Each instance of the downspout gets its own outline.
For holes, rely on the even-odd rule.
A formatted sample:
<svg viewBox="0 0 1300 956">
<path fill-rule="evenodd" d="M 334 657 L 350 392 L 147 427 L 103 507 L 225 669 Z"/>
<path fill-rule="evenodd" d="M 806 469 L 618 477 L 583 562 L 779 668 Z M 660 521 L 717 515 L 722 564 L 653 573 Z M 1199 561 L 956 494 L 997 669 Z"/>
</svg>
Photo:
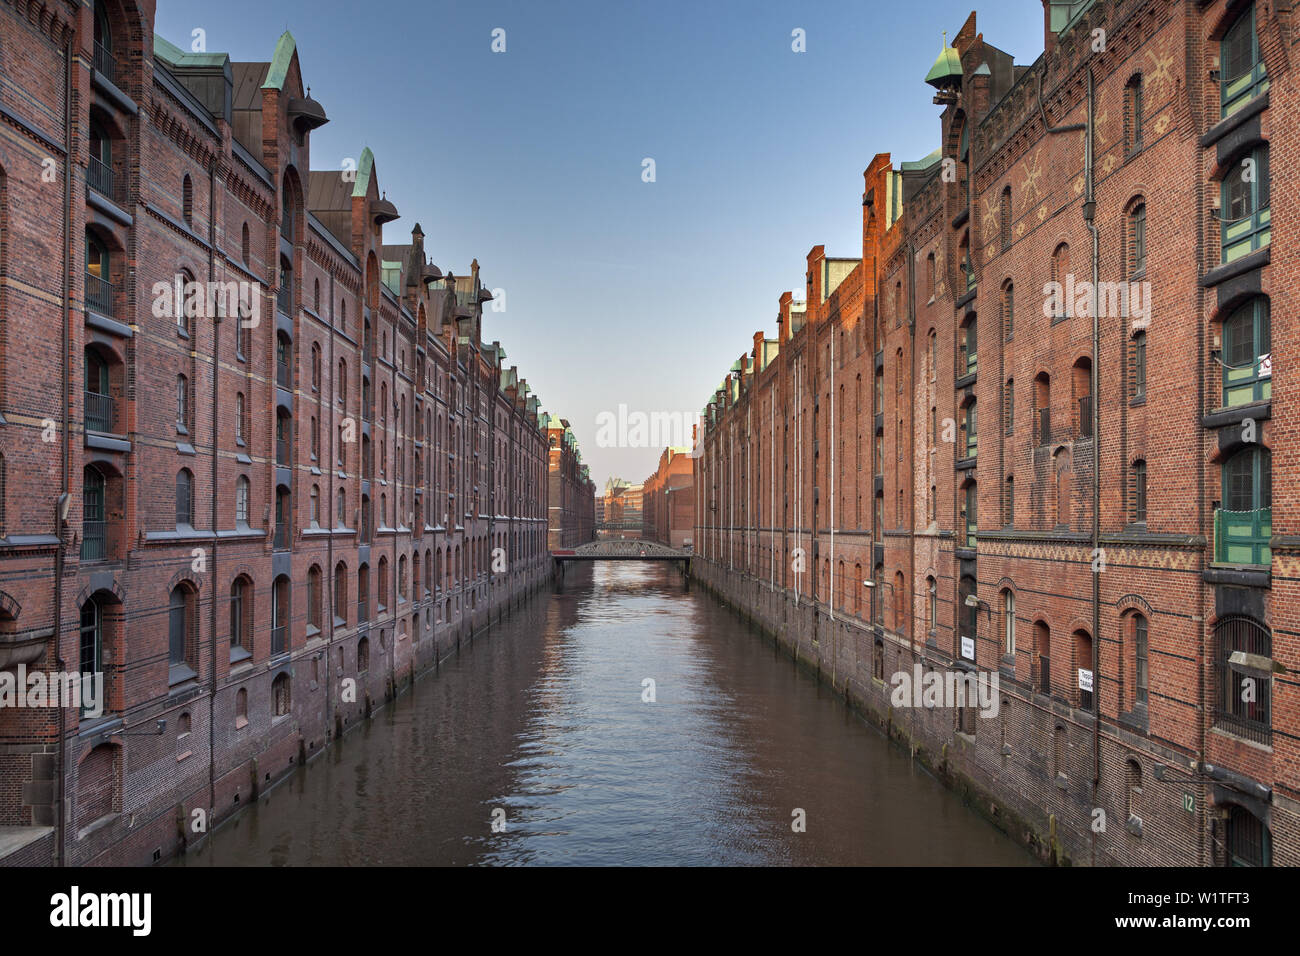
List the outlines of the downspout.
<svg viewBox="0 0 1300 956">
<path fill-rule="evenodd" d="M 1094 157 L 1095 111 L 1095 82 L 1093 72 L 1089 67 L 1087 93 L 1087 131 L 1085 135 L 1085 198 L 1083 210 L 1084 218 L 1092 240 L 1091 256 L 1092 370 L 1090 385 L 1093 445 L 1092 515 L 1092 656 L 1094 717 L 1093 724 L 1093 799 L 1095 804 L 1100 782 L 1100 740 L 1101 706 L 1099 669 L 1100 653 L 1100 585 L 1101 563 L 1098 559 L 1100 552 L 1100 447 L 1099 369 L 1100 331 L 1098 309 L 1099 258 L 1099 231 L 1095 221 L 1096 210 Z"/>
<path fill-rule="evenodd" d="M 327 606 L 321 616 L 322 633 L 327 618 L 329 622 L 329 635 L 325 650 L 325 680 L 323 684 L 327 689 L 325 696 L 326 707 L 325 724 L 327 741 L 333 731 L 332 720 L 332 704 L 334 696 L 330 689 L 333 683 L 330 679 L 331 655 L 333 648 L 335 610 L 337 599 L 334 576 L 333 545 L 334 530 L 343 517 L 334 513 L 336 494 L 330 492 L 328 506 L 329 520 L 329 532 L 326 536 L 327 550 L 327 567 L 323 572 L 322 592 L 329 594 Z M 337 339 L 335 285 L 335 271 L 331 267 L 329 277 L 330 359 L 331 379 L 335 366 L 335 344 Z M 331 438 L 335 437 L 336 431 L 333 419 L 334 400 L 329 400 L 331 413 L 330 430 Z M 359 472 L 364 475 L 366 467 L 365 458 L 359 454 L 360 462 Z M 364 331 L 364 312 L 362 312 L 362 328 Z"/>
<path fill-rule="evenodd" d="M 910 500 L 909 509 L 912 513 L 910 517 L 908 533 L 909 559 L 909 576 L 912 582 L 913 592 L 917 581 L 915 527 L 915 448 L 916 436 L 915 393 L 917 380 L 916 371 L 916 347 L 915 272 L 915 250 L 912 242 L 908 243 L 908 269 L 909 301 L 908 305 L 909 339 L 911 352 L 910 361 L 913 395 L 908 405 L 910 409 L 909 446 L 909 458 L 911 462 Z M 915 615 L 913 607 L 909 617 L 909 643 L 915 655 Z"/>
<path fill-rule="evenodd" d="M 60 501 L 69 491 L 70 447 L 69 434 L 69 346 L 71 314 L 70 287 L 71 253 L 72 155 L 72 121 L 71 102 L 73 33 L 69 29 L 64 44 L 65 77 L 64 98 L 64 198 L 63 221 L 64 241 L 62 279 L 62 387 L 61 398 L 62 436 Z M 54 626 L 53 639 L 58 669 L 62 672 L 68 670 L 60 648 L 62 621 L 62 587 L 65 558 L 65 546 L 60 503 L 56 501 L 54 518 L 55 535 L 58 540 L 55 553 Z M 65 816 L 66 782 L 66 711 L 61 705 L 58 710 L 58 771 L 56 861 L 60 868 L 66 864 Z"/>
<path fill-rule="evenodd" d="M 211 580 L 215 582 L 220 579 L 217 573 L 217 547 L 219 539 L 216 533 L 218 516 L 218 458 L 217 411 L 219 404 L 219 337 L 220 315 L 213 315 L 212 386 L 212 407 L 213 412 L 211 442 L 211 527 L 213 531 L 211 562 Z M 217 597 L 215 583 L 210 598 L 210 680 L 209 703 L 209 813 L 215 812 L 215 700 L 217 692 L 216 664 L 217 658 Z M 216 217 L 216 183 L 217 161 L 215 157 L 209 164 L 209 229 L 208 281 L 210 291 L 215 283 Z M 236 308 L 236 337 L 240 317 Z"/>
<path fill-rule="evenodd" d="M 908 316 L 913 352 L 911 364 L 913 372 L 913 380 L 915 383 L 915 349 L 916 299 L 915 259 L 916 251 L 914 243 L 910 238 L 907 245 L 908 293 Z M 909 757 L 913 756 L 916 748 L 916 708 L 908 708 L 910 728 L 909 735 Z M 909 646 L 912 662 L 912 673 L 915 674 L 919 662 L 918 657 L 917 644 L 914 633 L 909 633 Z M 909 532 L 909 557 L 914 584 L 915 582 L 915 535 Z M 883 598 L 882 587 L 884 583 L 882 573 L 882 581 L 876 582 L 875 595 L 876 601 L 880 602 L 882 626 L 883 630 Z M 875 563 L 874 542 L 875 534 L 880 534 L 883 549 L 883 530 L 876 528 L 873 534 L 873 548 L 871 557 L 874 581 L 874 567 Z M 874 328 L 879 329 L 879 298 L 877 294 L 876 312 L 878 316 L 873 324 Z M 911 434 L 914 443 L 915 417 L 913 408 Z M 873 355 L 873 403 L 875 394 L 874 383 L 874 352 Z M 873 443 L 875 439 L 874 415 L 872 426 Z M 883 503 L 880 512 L 883 521 Z M 883 408 L 876 410 L 883 414 Z M 873 517 L 875 512 L 873 503 Z"/>
</svg>

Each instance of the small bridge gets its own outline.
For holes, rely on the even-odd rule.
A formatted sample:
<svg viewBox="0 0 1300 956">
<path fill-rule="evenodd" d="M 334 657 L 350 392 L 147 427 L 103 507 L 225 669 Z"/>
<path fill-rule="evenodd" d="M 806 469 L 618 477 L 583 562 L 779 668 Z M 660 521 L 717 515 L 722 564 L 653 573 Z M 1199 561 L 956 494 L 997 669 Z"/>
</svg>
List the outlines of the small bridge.
<svg viewBox="0 0 1300 956">
<path fill-rule="evenodd" d="M 689 575 L 692 551 L 675 549 L 657 542 L 636 540 L 606 540 L 587 543 L 572 549 L 558 549 L 550 552 L 557 571 L 562 574 L 564 566 L 567 562 L 620 561 L 665 561 L 678 562 L 683 574 Z"/>
</svg>

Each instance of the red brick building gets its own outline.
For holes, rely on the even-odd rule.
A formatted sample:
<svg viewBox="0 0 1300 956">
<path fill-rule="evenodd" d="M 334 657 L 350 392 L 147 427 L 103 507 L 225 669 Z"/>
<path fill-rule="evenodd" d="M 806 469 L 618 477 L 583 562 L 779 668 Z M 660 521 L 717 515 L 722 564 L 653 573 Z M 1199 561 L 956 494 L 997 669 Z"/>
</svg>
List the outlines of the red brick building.
<svg viewBox="0 0 1300 956">
<path fill-rule="evenodd" d="M 914 163 L 877 155 L 864 174 L 862 256 L 838 260 L 812 249 L 804 303 L 782 296 L 776 339 L 758 334 L 707 405 L 696 522 L 697 574 L 768 627 L 1011 832 L 1051 858 L 1087 864 L 1300 864 L 1300 652 L 1296 569 L 1300 559 L 1300 500 L 1287 383 L 1300 369 L 1295 323 L 1283 321 L 1295 296 L 1297 206 L 1283 201 L 1274 224 L 1268 196 L 1295 197 L 1293 167 L 1281 160 L 1298 141 L 1292 44 L 1297 14 L 1264 2 L 1043 2 L 1045 53 L 1026 67 L 984 40 L 973 13 L 926 77 L 937 93 L 940 149 Z M 997 708 L 904 706 L 894 694 L 896 676 L 931 672 L 997 675 Z"/>
<path fill-rule="evenodd" d="M 548 577 L 547 453 L 535 396 L 481 326 L 492 298 L 473 262 L 465 274 L 445 274 L 429 262 L 418 224 L 405 245 L 383 245 L 382 226 L 397 217 L 368 148 L 342 170 L 311 169 L 311 133 L 328 119 L 308 93 L 295 41 L 286 31 L 265 63 L 235 63 L 223 54 L 186 53 L 154 35 L 152 0 L 98 0 L 93 4 L 6 5 L 0 13 L 0 691 L 23 669 L 104 674 L 105 703 L 97 715 L 74 707 L 0 707 L 0 862 L 11 864 L 142 862 L 171 855 L 362 719 L 415 675 L 502 614 Z"/>
<path fill-rule="evenodd" d="M 642 538 L 679 548 L 693 544 L 695 517 L 694 488 L 694 461 L 688 449 L 669 447 L 662 452 L 656 472 L 642 482 Z"/>
<path fill-rule="evenodd" d="M 577 440 L 567 420 L 555 418 L 543 412 L 541 416 L 542 429 L 548 443 L 548 511 L 549 517 L 548 550 L 570 548 L 595 540 L 595 486 L 589 476 L 589 467 L 582 462 Z"/>
</svg>

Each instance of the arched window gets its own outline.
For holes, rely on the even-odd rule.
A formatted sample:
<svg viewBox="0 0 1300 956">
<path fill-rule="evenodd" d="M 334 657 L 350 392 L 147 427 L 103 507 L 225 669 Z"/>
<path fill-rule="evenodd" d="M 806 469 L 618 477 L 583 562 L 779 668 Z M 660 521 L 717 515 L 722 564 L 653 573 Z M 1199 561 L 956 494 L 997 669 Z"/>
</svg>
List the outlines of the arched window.
<svg viewBox="0 0 1300 956">
<path fill-rule="evenodd" d="M 311 387 L 313 391 L 318 392 L 320 388 L 321 380 L 321 350 L 318 343 L 313 343 L 311 351 Z"/>
<path fill-rule="evenodd" d="M 961 517 L 961 522 L 964 534 L 964 547 L 969 548 L 977 547 L 978 508 L 977 485 L 972 481 L 965 486 L 962 500 Z"/>
<path fill-rule="evenodd" d="M 274 680 L 272 684 L 272 700 L 273 716 L 278 717 L 288 715 L 291 711 L 290 688 L 290 678 L 288 673 L 281 673 Z"/>
<path fill-rule="evenodd" d="M 1050 628 L 1042 621 L 1037 621 L 1034 626 L 1034 641 L 1038 659 L 1037 673 L 1040 693 L 1051 695 L 1051 674 L 1050 663 L 1051 649 Z"/>
<path fill-rule="evenodd" d="M 115 290 L 112 281 L 112 262 L 108 248 L 102 240 L 89 230 L 86 234 L 86 256 L 85 301 L 87 307 L 109 318 L 115 317 Z"/>
<path fill-rule="evenodd" d="M 322 576 L 320 566 L 314 565 L 308 571 L 307 622 L 308 630 L 317 632 L 321 629 Z"/>
<path fill-rule="evenodd" d="M 1003 591 L 1003 609 L 1004 651 L 1005 656 L 1015 656 L 1016 650 L 1015 593 L 1011 590 L 1007 589 Z"/>
<path fill-rule="evenodd" d="M 1222 372 L 1223 406 L 1228 407 L 1271 399 L 1271 329 L 1269 299 L 1258 295 L 1238 307 L 1223 323 L 1222 336 L 1223 367 Z"/>
<path fill-rule="evenodd" d="M 1148 621 L 1141 613 L 1131 614 L 1131 621 L 1133 648 L 1133 692 L 1132 705 L 1143 708 L 1148 707 L 1149 693 L 1149 644 Z"/>
<path fill-rule="evenodd" d="M 312 528 L 319 528 L 319 502 L 320 490 L 318 484 L 313 484 L 310 491 L 309 506 L 309 521 Z"/>
<path fill-rule="evenodd" d="M 1003 284 L 1001 302 L 1002 322 L 1005 341 L 1013 340 L 1015 323 L 1014 314 L 1014 284 L 1009 280 Z"/>
<path fill-rule="evenodd" d="M 1222 465 L 1222 507 L 1215 513 L 1215 559 L 1218 563 L 1242 565 L 1267 566 L 1271 564 L 1271 452 L 1254 445 L 1239 450 Z"/>
<path fill-rule="evenodd" d="M 1131 469 L 1132 488 L 1131 497 L 1131 520 L 1135 523 L 1147 523 L 1147 463 L 1140 459 L 1133 462 Z"/>
<path fill-rule="evenodd" d="M 1053 321 L 1069 317 L 1072 313 L 1072 304 L 1066 296 L 1067 281 L 1070 271 L 1070 252 L 1068 244 L 1060 243 L 1052 254 L 1050 274 L 1051 282 L 1055 284 L 1056 295 L 1052 297 L 1055 301 Z"/>
<path fill-rule="evenodd" d="M 88 141 L 90 158 L 87 170 L 87 185 L 110 200 L 117 201 L 113 163 L 112 139 L 100 122 L 92 115 L 90 120 Z"/>
<path fill-rule="evenodd" d="M 937 632 L 937 583 L 935 577 L 927 577 L 927 628 L 929 635 L 934 636 Z"/>
<path fill-rule="evenodd" d="M 1128 270 L 1129 278 L 1136 278 L 1145 274 L 1147 261 L 1146 232 L 1146 209 L 1145 202 L 1139 202 L 1130 209 L 1127 222 Z"/>
<path fill-rule="evenodd" d="M 246 411 L 245 404 L 245 398 L 243 392 L 237 392 L 235 403 L 235 433 L 236 443 L 241 446 L 246 444 L 246 436 L 244 424 Z"/>
<path fill-rule="evenodd" d="M 193 475 L 188 469 L 182 468 L 177 474 L 175 484 L 176 523 L 179 529 L 190 528 L 193 524 Z"/>
<path fill-rule="evenodd" d="M 363 673 L 369 670 L 369 642 L 367 637 L 363 637 L 358 641 L 357 650 L 357 669 L 359 673 Z"/>
<path fill-rule="evenodd" d="M 187 173 L 183 176 L 182 189 L 182 215 L 185 222 L 188 226 L 193 226 L 193 186 L 191 178 Z"/>
<path fill-rule="evenodd" d="M 289 623 L 291 608 L 291 590 L 290 581 L 287 575 L 280 575 L 274 581 L 272 587 L 271 632 L 271 655 L 275 656 L 285 653 L 289 650 Z"/>
<path fill-rule="evenodd" d="M 977 409 L 976 400 L 972 398 L 967 404 L 962 407 L 962 445 L 960 451 L 961 457 L 968 459 L 977 458 L 978 442 Z"/>
<path fill-rule="evenodd" d="M 358 570 L 358 620 L 363 622 L 369 620 L 369 567 L 363 563 Z"/>
<path fill-rule="evenodd" d="M 1143 331 L 1136 331 L 1132 337 L 1133 359 L 1133 401 L 1141 401 L 1146 398 L 1147 376 L 1147 333 Z"/>
<path fill-rule="evenodd" d="M 333 613 L 334 622 L 336 626 L 346 625 L 347 619 L 348 596 L 347 591 L 347 567 L 342 561 L 336 565 L 334 576 Z"/>
<path fill-rule="evenodd" d="M 92 597 L 81 607 L 80 622 L 80 674 L 103 674 L 104 656 L 103 608 L 98 598 Z M 100 717 L 106 701 L 100 701 L 100 707 L 95 707 L 83 698 L 83 707 L 81 713 L 83 717 Z"/>
<path fill-rule="evenodd" d="M 195 673 L 191 666 L 193 637 L 191 632 L 194 624 L 194 593 L 183 584 L 179 584 L 171 592 L 169 598 L 169 682 L 174 683 L 194 677 Z"/>
<path fill-rule="evenodd" d="M 229 656 L 232 663 L 250 657 L 252 652 L 252 640 L 254 632 L 252 589 L 246 577 L 241 576 L 235 579 L 231 586 L 230 597 L 230 643 Z"/>
<path fill-rule="evenodd" d="M 244 264 L 248 265 L 250 262 L 251 249 L 250 232 L 247 221 L 242 225 L 241 236 L 241 257 Z"/>
<path fill-rule="evenodd" d="M 83 474 L 83 531 L 81 551 L 81 560 L 86 561 L 94 561 L 103 560 L 107 555 L 107 541 L 105 515 L 105 480 L 103 474 L 94 465 L 85 467 Z"/>
<path fill-rule="evenodd" d="M 321 300 L 320 293 L 320 283 L 319 279 L 314 279 L 313 298 L 313 309 L 319 316 L 320 310 L 320 304 Z"/>
<path fill-rule="evenodd" d="M 113 38 L 106 6 L 103 2 L 96 2 L 94 6 L 94 25 L 93 29 L 94 53 L 93 68 L 110 81 L 115 81 L 115 63 Z"/>
<path fill-rule="evenodd" d="M 1143 143 L 1143 76 L 1139 73 L 1132 76 L 1128 81 L 1125 88 L 1124 119 L 1124 133 L 1126 150 L 1130 155 L 1141 150 Z"/>
<path fill-rule="evenodd" d="M 1226 117 L 1268 89 L 1269 83 L 1265 66 L 1260 53 L 1256 27 L 1255 8 L 1253 3 L 1247 6 L 1225 33 L 1220 44 L 1221 88 L 1221 116 Z"/>
<path fill-rule="evenodd" d="M 1126 822 L 1140 822 L 1140 800 L 1142 793 L 1142 776 L 1140 765 L 1134 760 L 1126 760 L 1125 802 Z"/>
<path fill-rule="evenodd" d="M 978 350 L 977 345 L 977 317 L 972 313 L 964 321 L 959 330 L 959 360 L 958 377 L 976 374 Z"/>
<path fill-rule="evenodd" d="M 1269 151 L 1268 144 L 1259 144 L 1232 164 L 1223 180 L 1221 190 L 1221 236 L 1222 262 L 1226 264 L 1270 244 L 1271 231 Z"/>
</svg>

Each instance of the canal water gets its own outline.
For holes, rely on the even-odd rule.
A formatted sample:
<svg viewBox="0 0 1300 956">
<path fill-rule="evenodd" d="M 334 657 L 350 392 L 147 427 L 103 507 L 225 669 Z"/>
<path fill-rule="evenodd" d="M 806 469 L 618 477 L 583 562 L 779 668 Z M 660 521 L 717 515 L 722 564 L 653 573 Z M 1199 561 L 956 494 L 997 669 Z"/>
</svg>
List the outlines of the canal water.
<svg viewBox="0 0 1300 956">
<path fill-rule="evenodd" d="M 414 688 L 212 835 L 203 848 L 177 861 L 182 865 L 815 865 L 1033 865 L 1033 860 L 844 705 L 843 701 L 696 586 L 688 589 L 671 565 L 610 561 L 567 571 L 563 589 L 537 598 L 416 683 Z"/>
</svg>

